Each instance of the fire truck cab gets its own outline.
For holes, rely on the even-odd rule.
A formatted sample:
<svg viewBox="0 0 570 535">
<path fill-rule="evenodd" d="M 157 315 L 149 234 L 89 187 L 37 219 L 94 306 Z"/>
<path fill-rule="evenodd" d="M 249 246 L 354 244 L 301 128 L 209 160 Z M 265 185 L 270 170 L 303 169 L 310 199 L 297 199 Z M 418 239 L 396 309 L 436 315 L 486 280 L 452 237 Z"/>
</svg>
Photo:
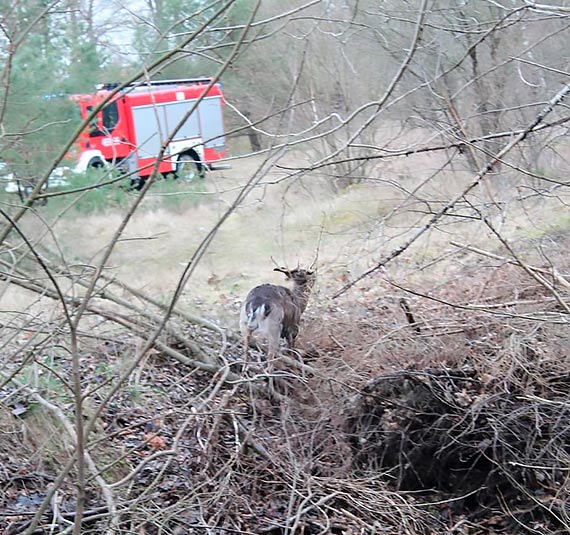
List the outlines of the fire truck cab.
<svg viewBox="0 0 570 535">
<path fill-rule="evenodd" d="M 124 88 L 107 103 L 77 140 L 75 151 L 77 159 L 75 170 L 79 172 L 112 164 L 129 173 L 133 181 L 147 178 L 154 170 L 158 162 L 157 170 L 164 175 L 172 173 L 178 176 L 204 176 L 206 170 L 228 167 L 220 164 L 226 153 L 223 113 L 224 99 L 221 85 L 217 83 L 208 89 L 211 78 L 196 78 L 140 82 Z M 94 95 L 75 95 L 71 98 L 79 105 L 82 118 L 86 118 L 98 104 L 116 88 L 119 84 L 103 84 Z"/>
</svg>

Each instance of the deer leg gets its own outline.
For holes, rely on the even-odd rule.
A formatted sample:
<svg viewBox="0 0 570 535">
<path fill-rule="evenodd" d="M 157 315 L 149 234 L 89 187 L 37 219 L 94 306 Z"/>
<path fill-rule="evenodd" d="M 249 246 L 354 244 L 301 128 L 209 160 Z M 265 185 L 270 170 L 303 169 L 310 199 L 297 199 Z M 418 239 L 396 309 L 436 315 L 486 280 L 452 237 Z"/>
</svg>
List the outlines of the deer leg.
<svg viewBox="0 0 570 535">
<path fill-rule="evenodd" d="M 287 338 L 287 344 L 288 348 L 292 353 L 294 350 L 295 341 L 295 337 L 293 334 L 289 334 Z"/>
<path fill-rule="evenodd" d="M 276 357 L 278 351 L 279 339 L 275 340 L 275 338 L 271 336 L 268 340 L 267 357 L 268 362 L 272 363 L 272 362 Z"/>
<path fill-rule="evenodd" d="M 245 332 L 243 336 L 244 354 L 244 365 L 247 364 L 248 360 L 248 356 L 250 340 L 250 336 L 249 332 Z"/>
<path fill-rule="evenodd" d="M 270 390 L 274 389 L 275 378 L 271 376 L 275 373 L 275 365 L 277 361 L 281 331 L 281 327 L 280 322 L 273 321 L 268 323 L 267 340 L 267 361 L 266 370 L 268 374 L 268 381 Z"/>
<path fill-rule="evenodd" d="M 294 353 L 295 349 L 295 343 L 298 333 L 298 327 L 293 326 L 287 331 L 286 336 L 287 346 L 291 353 Z"/>
</svg>

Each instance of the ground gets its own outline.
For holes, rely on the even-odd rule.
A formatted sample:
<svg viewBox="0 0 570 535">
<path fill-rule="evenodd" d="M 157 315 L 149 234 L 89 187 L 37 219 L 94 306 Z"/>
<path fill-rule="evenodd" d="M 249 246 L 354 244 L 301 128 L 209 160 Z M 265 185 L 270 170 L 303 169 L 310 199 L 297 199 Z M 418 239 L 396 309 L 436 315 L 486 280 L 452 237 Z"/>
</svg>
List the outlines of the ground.
<svg viewBox="0 0 570 535">
<path fill-rule="evenodd" d="M 141 358 L 144 341 L 158 324 L 193 253 L 263 161 L 258 157 L 234 162 L 232 170 L 211 174 L 202 186 L 168 198 L 157 189 L 130 221 L 106 268 L 105 292 L 95 299 L 79 329 L 83 419 L 94 422 L 88 445 L 86 513 L 82 533 L 99 533 L 113 511 L 118 532 L 155 533 L 521 533 L 565 533 L 568 529 L 566 465 L 569 421 L 566 393 L 570 372 L 567 350 L 567 220 L 564 192 L 487 205 L 487 220 L 459 217 L 444 220 L 393 261 L 342 293 L 349 283 L 413 236 L 431 215 L 416 195 L 409 195 L 439 164 L 433 160 L 419 172 L 417 163 L 383 168 L 377 179 L 355 184 L 339 192 L 329 187 L 329 177 L 313 174 L 292 182 L 283 168 L 274 168 L 224 222 L 182 292 L 167 330 Z M 76 468 L 64 473 L 74 445 L 69 331 L 56 325 L 62 311 L 49 299 L 11 286 L 2 295 L 2 309 L 9 311 L 2 332 L 5 371 L 18 381 L 4 383 L 0 461 L 4 534 L 49 532 L 51 522 L 62 532 L 76 512 Z M 268 364 L 260 351 L 246 364 L 236 327 L 240 302 L 253 284 L 284 281 L 272 270 L 274 263 L 290 265 L 315 263 L 319 280 L 302 321 L 299 354 Z M 125 212 L 122 206 L 88 214 L 66 213 L 47 232 L 33 217 L 23 225 L 55 267 L 61 260 L 77 279 L 58 274 L 62 286 L 81 295 L 79 272 L 88 279 Z M 426 197 L 461 189 L 463 177 L 450 175 L 424 192 Z M 46 516 L 33 528 L 34 513 L 46 501 Z M 51 497 L 48 488 L 61 474 L 64 481 Z M 501 183 L 493 189 L 495 197 L 509 190 Z"/>
</svg>

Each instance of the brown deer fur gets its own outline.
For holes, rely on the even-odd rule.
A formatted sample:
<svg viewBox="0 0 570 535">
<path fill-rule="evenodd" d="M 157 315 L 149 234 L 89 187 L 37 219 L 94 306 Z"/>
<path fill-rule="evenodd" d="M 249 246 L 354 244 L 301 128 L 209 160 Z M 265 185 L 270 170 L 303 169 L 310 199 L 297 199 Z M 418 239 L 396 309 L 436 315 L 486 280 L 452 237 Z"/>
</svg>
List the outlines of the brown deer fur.
<svg viewBox="0 0 570 535">
<path fill-rule="evenodd" d="M 298 268 L 291 270 L 284 268 L 273 269 L 282 273 L 293 283 L 292 289 L 272 284 L 264 284 L 254 287 L 248 294 L 242 306 L 240 316 L 240 329 L 244 342 L 246 359 L 249 345 L 252 339 L 256 341 L 264 341 L 267 345 L 267 352 L 269 359 L 276 356 L 279 346 L 280 338 L 284 338 L 289 349 L 293 350 L 296 338 L 299 331 L 300 318 L 307 305 L 310 293 L 315 280 L 314 272 Z"/>
</svg>

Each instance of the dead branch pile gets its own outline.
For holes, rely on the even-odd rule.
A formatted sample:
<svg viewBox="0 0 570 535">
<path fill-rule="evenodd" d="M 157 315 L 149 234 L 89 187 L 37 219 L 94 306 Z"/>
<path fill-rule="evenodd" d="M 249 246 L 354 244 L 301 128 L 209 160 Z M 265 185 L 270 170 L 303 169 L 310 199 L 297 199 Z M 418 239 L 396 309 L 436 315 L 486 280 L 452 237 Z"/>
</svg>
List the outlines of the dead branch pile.
<svg viewBox="0 0 570 535">
<path fill-rule="evenodd" d="M 118 533 L 224 534 L 229 533 L 371 534 L 377 532 L 391 535 L 519 533 L 568 533 L 568 469 L 570 457 L 570 356 L 567 351 L 566 288 L 554 293 L 516 267 L 506 264 L 486 269 L 461 270 L 461 278 L 435 289 L 429 299 L 409 300 L 413 323 L 402 310 L 400 286 L 367 288 L 354 303 L 336 305 L 316 314 L 313 329 L 305 328 L 305 347 L 311 349 L 310 376 L 304 366 L 283 366 L 290 389 L 278 400 L 268 395 L 268 374 L 275 373 L 260 362 L 241 363 L 242 348 L 231 333 L 208 321 L 175 310 L 149 351 L 141 352 L 144 339 L 163 322 L 165 306 L 109 278 L 96 288 L 88 309 L 91 327 L 79 332 L 84 418 L 95 418 L 86 445 L 88 475 L 82 533 L 100 533 L 110 526 Z M 1 404 L 3 436 L 0 445 L 0 509 L 6 511 L 7 535 L 45 533 L 67 529 L 76 512 L 76 473 L 70 460 L 74 439 L 69 353 L 62 349 L 69 334 L 64 324 L 41 323 L 39 319 L 5 325 L 1 333 L 5 351 Z M 27 289 L 48 296 L 50 288 L 35 284 Z"/>
<path fill-rule="evenodd" d="M 118 519 L 117 533 L 227 534 L 232 533 L 285 534 L 355 534 L 379 531 L 388 534 L 424 535 L 443 532 L 443 525 L 432 514 L 416 506 L 414 499 L 389 489 L 381 477 L 355 477 L 350 466 L 350 452 L 344 437 L 331 420 L 331 413 L 339 407 L 307 406 L 299 398 L 277 404 L 259 390 L 253 391 L 247 382 L 234 384 L 222 383 L 222 374 L 214 377 L 154 354 L 136 372 L 136 381 L 107 405 L 101 415 L 99 429 L 89 442 L 88 450 L 112 485 Z M 19 449 L 18 459 L 11 458 L 9 452 L 0 447 L 0 483 L 5 491 L 0 507 L 11 512 L 6 535 L 26 532 L 30 527 L 30 520 L 45 496 L 47 485 L 56 478 L 66 457 L 59 444 L 60 435 L 38 435 L 32 445 L 26 439 Z M 53 524 L 63 528 L 74 518 L 73 484 L 74 476 L 72 472 L 33 533 L 46 534 Z M 81 533 L 101 533 L 110 520 L 110 511 L 106 508 L 97 484 L 91 480 Z M 109 356 L 93 354 L 85 360 L 88 382 L 99 383 L 104 372 L 100 367 Z M 20 435 L 18 418 L 6 416 L 5 425 L 13 447 Z M 18 417 L 30 427 L 34 424 L 37 407 Z M 254 378 L 245 368 L 241 373 L 244 381 Z M 42 459 L 48 455 L 52 458 L 49 466 L 42 466 Z M 42 430 L 46 425 L 46 414 L 42 414 Z M 39 447 L 40 455 L 34 456 L 33 447 Z"/>
<path fill-rule="evenodd" d="M 358 469 L 363 474 L 374 472 L 387 473 L 395 489 L 423 491 L 435 490 L 447 497 L 454 498 L 453 507 L 488 515 L 489 510 L 510 508 L 510 513 L 523 525 L 553 533 L 567 531 L 569 524 L 569 499 L 568 468 L 570 457 L 570 407 L 568 400 L 570 374 L 554 375 L 536 374 L 541 365 L 528 359 L 520 362 L 510 378 L 492 377 L 476 367 L 469 367 L 386 373 L 370 381 L 353 400 L 346 426 Z"/>
</svg>

